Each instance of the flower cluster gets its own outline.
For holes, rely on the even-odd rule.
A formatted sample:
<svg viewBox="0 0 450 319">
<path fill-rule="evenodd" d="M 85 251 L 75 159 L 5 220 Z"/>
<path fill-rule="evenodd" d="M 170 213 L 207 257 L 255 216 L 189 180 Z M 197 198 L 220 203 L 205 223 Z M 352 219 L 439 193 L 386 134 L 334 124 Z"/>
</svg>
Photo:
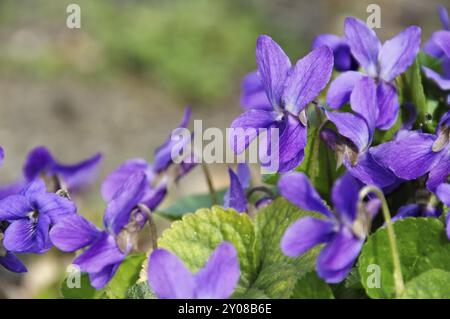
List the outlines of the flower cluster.
<svg viewBox="0 0 450 319">
<path fill-rule="evenodd" d="M 450 184 L 450 114 L 447 97 L 448 83 L 450 35 L 448 13 L 440 6 L 440 16 L 444 29 L 434 33 L 420 53 L 421 29 L 416 26 L 409 27 L 382 45 L 373 30 L 360 20 L 350 17 L 344 21 L 344 38 L 329 34 L 320 35 L 314 40 L 312 52 L 297 63 L 294 70 L 277 44 L 265 35 L 257 40 L 257 57 L 258 71 L 249 74 L 243 81 L 243 93 L 241 99 L 245 112 L 234 121 L 232 126 L 247 127 L 281 126 L 279 147 L 282 166 L 277 173 L 284 173 L 277 184 L 281 195 L 302 209 L 322 214 L 326 218 L 304 217 L 287 229 L 281 243 L 281 249 L 286 255 L 295 257 L 303 254 L 318 244 L 326 244 L 317 258 L 317 274 L 330 284 L 344 280 L 352 268 L 367 237 L 372 230 L 372 220 L 376 217 L 381 203 L 373 194 L 360 199 L 360 190 L 366 186 L 374 186 L 383 190 L 385 196 L 394 198 L 400 189 L 415 182 L 417 195 L 404 201 L 393 220 L 409 217 L 440 217 L 444 205 L 448 205 Z M 326 205 L 305 174 L 298 172 L 285 173 L 297 169 L 304 158 L 307 126 L 312 124 L 306 119 L 314 113 L 324 113 L 326 120 L 318 124 L 322 141 L 335 153 L 337 167 L 344 165 L 346 173 L 336 180 L 331 193 L 334 210 Z M 436 130 L 431 132 L 418 120 L 419 106 L 403 94 L 399 85 L 405 72 L 422 56 L 429 55 L 442 67 L 442 75 L 422 64 L 423 74 L 437 85 L 443 96 L 438 108 L 425 116 L 437 122 Z M 328 82 L 333 65 L 338 74 L 330 82 L 323 104 L 315 100 Z M 399 117 L 399 112 L 411 114 L 406 121 Z M 234 148 L 238 153 L 249 145 Z M 308 67 L 296 67 L 308 62 Z M 273 122 L 269 116 L 276 116 Z M 448 234 L 450 239 L 450 224 Z"/>
<path fill-rule="evenodd" d="M 232 122 L 231 128 L 258 129 L 278 128 L 279 134 L 277 149 L 279 156 L 278 170 L 271 175 L 271 185 L 255 186 L 249 166 L 243 163 L 228 168 L 230 184 L 223 197 L 223 207 L 237 211 L 236 216 L 253 218 L 279 194 L 302 211 L 304 215 L 286 228 L 272 231 L 284 234 L 277 246 L 283 258 L 296 258 L 321 245 L 316 261 L 316 274 L 327 283 L 335 284 L 343 281 L 353 268 L 366 241 L 375 230 L 386 227 L 391 231 L 392 223 L 404 218 L 440 218 L 450 205 L 450 71 L 450 23 L 446 10 L 440 7 L 440 15 L 443 29 L 435 32 L 421 50 L 421 28 L 410 26 L 382 44 L 375 32 L 363 22 L 353 17 L 345 18 L 343 37 L 329 34 L 320 35 L 314 41 L 311 52 L 293 64 L 280 46 L 268 35 L 260 35 L 256 42 L 256 70 L 243 79 L 241 101 L 244 112 Z M 197 165 L 194 152 L 174 160 L 175 150 L 191 142 L 190 135 L 179 141 L 169 138 L 156 149 L 152 163 L 140 158 L 129 159 L 108 175 L 101 184 L 101 194 L 106 206 L 101 227 L 97 227 L 78 212 L 75 203 L 76 196 L 93 182 L 102 155 L 96 155 L 75 165 L 62 164 L 44 147 L 35 148 L 26 159 L 22 178 L 0 189 L 0 265 L 13 272 L 25 272 L 26 268 L 15 254 L 26 253 L 42 254 L 54 246 L 64 252 L 80 252 L 73 262 L 83 273 L 87 273 L 94 288 L 101 289 L 108 284 L 128 255 L 138 250 L 138 236 L 148 222 L 152 233 L 152 244 L 145 273 L 149 288 L 158 298 L 227 298 L 233 295 L 248 264 L 241 260 L 240 247 L 217 235 L 211 235 L 207 249 L 209 257 L 202 265 L 190 263 L 167 248 L 158 248 L 153 215 L 171 186 Z M 324 162 L 326 158 L 311 158 L 319 153 L 308 154 L 320 148 L 326 153 L 334 155 L 336 167 L 328 162 L 326 176 L 318 176 L 318 169 L 309 169 L 315 161 Z M 246 137 L 239 143 L 231 139 L 231 148 L 237 153 L 244 152 L 261 131 L 255 130 L 255 134 Z M 434 108 L 417 98 L 417 89 L 427 98 L 429 89 L 434 91 Z M 189 128 L 191 108 L 186 108 L 178 128 Z M 214 218 L 214 224 L 225 233 L 233 233 L 228 225 L 222 225 Z M 450 239 L 450 216 L 445 218 L 447 234 Z M 388 210 L 389 206 L 396 213 L 391 222 Z M 420 85 L 411 84 L 410 77 L 415 76 Z M 192 242 L 197 235 L 194 230 L 189 238 Z M 254 192 L 264 192 L 255 200 Z M 251 249 L 259 249 L 259 245 L 252 245 Z M 198 254 L 205 258 L 205 250 Z M 0 148 L 0 161 L 4 154 Z"/>
<path fill-rule="evenodd" d="M 161 146 L 156 149 L 153 164 L 141 159 L 132 159 L 125 162 L 107 176 L 101 185 L 101 193 L 106 203 L 106 207 L 103 220 L 103 230 L 97 227 L 78 213 L 75 203 L 69 195 L 86 189 L 93 181 L 101 159 L 101 154 L 73 165 L 62 164 L 54 159 L 50 152 L 45 147 L 39 147 L 31 151 L 24 165 L 24 177 L 17 182 L 3 187 L 0 203 L 0 254 L 1 265 L 14 272 L 23 272 L 27 270 L 14 253 L 44 253 L 54 246 L 65 252 L 72 252 L 85 249 L 73 262 L 83 272 L 88 273 L 93 287 L 100 289 L 110 281 L 119 266 L 128 254 L 137 249 L 137 235 L 147 222 L 152 219 L 152 213 L 164 198 L 171 183 L 176 182 L 190 171 L 195 165 L 192 155 L 176 164 L 171 156 L 173 147 L 179 147 L 179 143 L 174 143 L 169 137 Z M 188 127 L 191 113 L 190 108 L 186 108 L 179 127 Z M 3 159 L 3 149 L 1 153 Z"/>
</svg>

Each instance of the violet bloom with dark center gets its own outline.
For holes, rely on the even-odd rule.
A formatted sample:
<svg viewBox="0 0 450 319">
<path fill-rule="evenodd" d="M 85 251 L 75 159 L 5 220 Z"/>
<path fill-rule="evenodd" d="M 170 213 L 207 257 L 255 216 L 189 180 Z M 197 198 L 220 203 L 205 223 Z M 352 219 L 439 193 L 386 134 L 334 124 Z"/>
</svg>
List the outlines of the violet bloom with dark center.
<svg viewBox="0 0 450 319">
<path fill-rule="evenodd" d="M 446 31 L 442 30 L 434 33 L 428 43 L 432 43 L 433 45 L 432 53 L 429 44 L 427 48 L 429 53 L 430 53 L 441 60 L 442 75 L 429 68 L 424 66 L 422 68 L 426 76 L 434 82 L 435 82 L 440 89 L 446 91 L 450 91 L 450 30 Z M 450 104 L 450 93 L 447 97 L 447 104 Z"/>
<path fill-rule="evenodd" d="M 172 159 L 172 154 L 178 154 L 182 147 L 191 142 L 191 137 L 178 141 L 172 140 L 170 136 L 161 146 L 156 149 L 153 163 L 149 163 L 145 159 L 137 158 L 128 160 L 122 164 L 105 178 L 101 186 L 101 192 L 102 196 L 105 201 L 110 201 L 130 175 L 141 171 L 145 172 L 147 180 L 147 186 L 142 201 L 147 207 L 153 210 L 160 204 L 165 197 L 168 185 L 173 181 L 177 181 L 188 173 L 196 165 L 194 155 L 190 154 L 180 160 L 179 164 L 174 163 L 174 159 Z M 188 126 L 191 114 L 191 109 L 187 107 L 178 128 L 187 128 Z"/>
<path fill-rule="evenodd" d="M 376 85 L 373 79 L 366 77 L 356 83 L 350 97 L 350 102 L 351 108 L 354 113 L 342 112 L 325 112 L 328 118 L 336 127 L 339 135 L 327 128 L 321 132 L 321 137 L 336 154 L 338 166 L 343 163 L 349 172 L 365 184 L 370 185 L 375 185 L 381 188 L 386 188 L 394 186 L 398 183 L 398 178 L 391 172 L 379 164 L 373 157 L 371 145 L 375 131 L 377 118 L 379 117 L 379 111 L 377 107 L 377 102 L 378 98 Z"/>
<path fill-rule="evenodd" d="M 416 26 L 409 27 L 393 38 L 387 41 L 382 45 L 373 30 L 368 27 L 365 23 L 355 18 L 350 17 L 345 19 L 345 38 L 351 50 L 352 55 L 359 63 L 365 71 L 366 75 L 359 72 L 351 71 L 346 72 L 338 76 L 331 84 L 327 93 L 327 103 L 332 108 L 339 108 L 348 101 L 355 84 L 365 77 L 370 77 L 376 79 L 377 83 L 377 103 L 378 115 L 376 119 L 375 126 L 380 129 L 386 130 L 393 126 L 397 118 L 399 107 L 396 89 L 392 83 L 396 77 L 402 73 L 413 63 L 416 56 L 419 51 L 420 45 L 421 29 Z"/>
<path fill-rule="evenodd" d="M 75 204 L 66 198 L 53 193 L 47 193 L 44 182 L 38 178 L 27 185 L 19 194 L 9 196 L 0 201 L 0 221 L 8 221 L 9 225 L 4 232 L 3 246 L 8 251 L 24 253 L 44 253 L 52 247 L 52 243 L 49 237 L 49 232 L 52 226 L 66 216 L 76 214 L 76 208 Z"/>
<path fill-rule="evenodd" d="M 87 159 L 75 164 L 64 164 L 56 160 L 46 147 L 41 146 L 34 149 L 29 153 L 25 162 L 23 169 L 24 176 L 27 181 L 31 181 L 38 177 L 43 177 L 52 181 L 59 179 L 65 185 L 55 185 L 55 188 L 66 187 L 68 191 L 72 193 L 81 191 L 93 183 L 98 173 L 100 163 L 102 159 L 102 155 L 99 153 Z"/>
<path fill-rule="evenodd" d="M 232 208 L 239 212 L 246 212 L 248 203 L 246 195 L 245 189 L 249 187 L 250 183 L 251 175 L 250 170 L 247 164 L 243 163 L 239 163 L 237 166 L 237 174 L 230 168 L 228 169 L 229 173 L 230 181 L 230 187 L 224 195 L 224 208 Z"/>
<path fill-rule="evenodd" d="M 334 58 L 334 67 L 336 71 L 340 72 L 351 71 L 349 70 L 355 71 L 359 69 L 359 65 L 355 58 L 352 56 L 351 51 L 346 39 L 333 34 L 321 34 L 315 38 L 312 45 L 312 49 L 325 45 L 332 49 Z"/>
<path fill-rule="evenodd" d="M 397 176 L 405 180 L 412 180 L 424 175 L 428 174 L 427 187 L 431 192 L 435 192 L 437 187 L 446 181 L 450 173 L 450 110 L 442 116 L 435 134 L 429 134 L 416 131 L 412 131 L 408 133 L 404 133 L 396 140 L 379 145 L 373 153 L 378 163 L 388 168 Z"/>
<path fill-rule="evenodd" d="M 148 283 L 154 293 L 161 299 L 222 299 L 229 298 L 234 291 L 239 280 L 240 274 L 240 270 L 237 252 L 233 245 L 227 242 L 222 242 L 214 251 L 209 258 L 204 267 L 194 274 L 190 271 L 176 255 L 164 249 L 158 249 L 152 252 L 149 258 L 148 269 Z"/>
<path fill-rule="evenodd" d="M 325 220 L 313 217 L 305 217 L 298 220 L 287 229 L 281 241 L 281 248 L 284 254 L 291 257 L 296 257 L 305 253 L 315 246 L 321 244 L 325 244 L 317 259 L 316 269 L 319 276 L 329 283 L 338 283 L 346 278 L 359 254 L 365 240 L 370 230 L 371 221 L 378 211 L 380 206 L 380 201 L 375 199 L 369 201 L 363 205 L 359 205 L 359 193 L 361 186 L 360 182 L 347 173 L 335 181 L 332 192 L 332 200 L 334 204 L 334 212 L 329 208 L 311 184 L 307 177 L 302 173 L 291 173 L 282 176 L 278 184 L 281 194 L 291 202 L 301 208 L 310 211 L 317 212 L 325 216 Z"/>
<path fill-rule="evenodd" d="M 142 172 L 137 172 L 129 177 L 108 203 L 103 220 L 105 230 L 101 230 L 79 215 L 75 214 L 62 219 L 51 229 L 50 237 L 55 246 L 64 252 L 73 252 L 88 246 L 90 247 L 74 259 L 73 264 L 78 265 L 81 271 L 89 274 L 91 285 L 97 289 L 101 289 L 109 282 L 124 259 L 136 246 L 137 233 L 141 230 L 146 221 L 146 216 L 137 207 L 144 195 L 147 187 L 146 175 Z"/>
<path fill-rule="evenodd" d="M 236 154 L 242 153 L 259 134 L 261 129 L 269 129 L 274 128 L 279 130 L 279 138 L 278 149 L 279 159 L 278 172 L 285 172 L 291 170 L 302 162 L 304 155 L 304 151 L 307 141 L 307 128 L 305 107 L 318 96 L 330 79 L 333 66 L 333 57 L 331 49 L 325 45 L 316 49 L 300 60 L 293 66 L 281 47 L 265 34 L 257 39 L 256 56 L 259 74 L 267 97 L 271 105 L 271 110 L 258 108 L 250 109 L 235 119 L 231 125 L 233 129 L 251 130 L 251 134 L 236 141 L 234 134 L 230 138 L 231 147 Z"/>
</svg>

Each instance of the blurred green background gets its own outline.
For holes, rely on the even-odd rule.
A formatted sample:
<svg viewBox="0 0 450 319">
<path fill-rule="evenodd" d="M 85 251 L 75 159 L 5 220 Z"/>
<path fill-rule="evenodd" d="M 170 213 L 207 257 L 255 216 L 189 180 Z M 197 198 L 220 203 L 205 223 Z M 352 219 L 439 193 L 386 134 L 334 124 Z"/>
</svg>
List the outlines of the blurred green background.
<svg viewBox="0 0 450 319">
<path fill-rule="evenodd" d="M 141 0 L 0 0 L 0 143 L 6 150 L 6 161 L 0 172 L 1 182 L 11 181 L 19 176 L 24 157 L 32 147 L 45 144 L 62 160 L 72 162 L 102 150 L 105 156 L 101 177 L 127 158 L 140 156 L 151 160 L 152 149 L 163 141 L 179 120 L 184 104 L 193 105 L 195 119 L 204 119 L 203 126 L 225 128 L 239 112 L 239 93 L 241 77 L 255 68 L 254 49 L 257 36 L 262 33 L 269 34 L 280 43 L 294 61 L 307 53 L 315 35 L 323 32 L 341 34 L 344 17 L 352 15 L 365 20 L 367 4 L 376 3 L 381 7 L 382 28 L 376 31 L 384 40 L 411 24 L 423 27 L 423 40 L 440 27 L 436 10 L 438 3 L 449 6 L 449 1 L 395 0 L 374 1 L 358 0 L 303 1 L 285 0 L 167 0 L 163 1 Z M 30 273 L 19 276 L 0 270 L 0 297 L 58 297 L 58 283 L 73 256 L 52 252 L 42 256 L 25 256 Z M 182 196 L 207 190 L 198 168 L 173 191 L 164 205 Z M 84 199 L 80 199 L 80 212 L 100 221 L 104 204 L 98 201 L 98 186 Z M 66 24 L 66 6 L 76 2 L 81 8 L 81 29 L 67 29 Z M 214 166 L 214 180 L 217 187 L 227 185 L 225 166 Z"/>
</svg>

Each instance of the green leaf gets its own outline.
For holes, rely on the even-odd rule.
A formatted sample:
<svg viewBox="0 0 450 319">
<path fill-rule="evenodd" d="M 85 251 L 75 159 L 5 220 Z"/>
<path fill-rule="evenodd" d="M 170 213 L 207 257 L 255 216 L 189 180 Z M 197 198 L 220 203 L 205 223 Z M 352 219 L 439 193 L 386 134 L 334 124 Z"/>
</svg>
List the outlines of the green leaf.
<svg viewBox="0 0 450 319">
<path fill-rule="evenodd" d="M 418 55 L 421 65 L 425 66 L 433 70 L 438 73 L 442 73 L 441 62 L 442 64 L 441 59 L 434 57 L 423 52 L 420 52 Z"/>
<path fill-rule="evenodd" d="M 395 232 L 403 276 L 404 282 L 407 283 L 416 277 L 425 272 L 432 269 L 440 269 L 446 271 L 450 271 L 450 242 L 447 237 L 445 231 L 444 224 L 435 218 L 408 218 L 396 221 L 393 225 Z M 361 282 L 370 298 L 393 298 L 395 291 L 394 287 L 393 270 L 391 254 L 386 228 L 381 228 L 370 236 L 363 248 L 358 263 L 359 273 L 361 277 Z M 368 265 L 378 265 L 380 268 L 380 288 L 369 288 L 367 283 L 369 278 L 374 272 L 368 271 Z"/>
<path fill-rule="evenodd" d="M 281 240 L 286 230 L 292 223 L 301 218 L 307 216 L 311 216 L 320 217 L 314 213 L 309 213 L 300 209 L 283 198 L 278 198 L 269 205 L 257 213 L 255 222 L 256 232 L 256 254 L 259 261 L 259 268 L 265 268 L 270 266 L 283 264 L 290 265 L 299 266 L 299 274 L 303 274 L 313 269 L 315 262 L 316 252 L 313 248 L 312 253 L 307 253 L 297 258 L 292 258 L 283 254 L 280 247 Z"/>
<path fill-rule="evenodd" d="M 332 187 L 333 181 L 337 178 L 339 173 L 336 168 L 336 160 L 334 154 L 325 144 L 321 139 L 319 130 L 317 125 L 313 126 L 311 125 L 308 129 L 308 140 L 304 152 L 305 152 L 305 156 L 301 165 L 294 170 L 303 172 L 308 176 L 311 182 L 322 196 L 327 198 Z"/>
<path fill-rule="evenodd" d="M 411 102 L 416 106 L 418 114 L 418 125 L 422 124 L 426 126 L 431 122 L 427 119 L 431 113 L 428 107 L 426 98 L 422 82 L 421 69 L 421 64 L 419 58 L 416 58 L 413 64 L 408 69 L 401 77 L 400 87 L 401 91 L 402 103 L 407 102 Z"/>
<path fill-rule="evenodd" d="M 125 260 L 121 264 L 117 270 L 114 276 L 108 284 L 105 289 L 107 293 L 110 298 L 125 298 L 128 290 L 131 286 L 135 284 L 139 277 L 140 272 L 142 268 L 142 265 L 146 259 L 146 253 L 140 253 L 127 256 Z"/>
<path fill-rule="evenodd" d="M 432 269 L 425 272 L 414 278 L 405 285 L 405 290 L 401 297 L 403 299 L 450 299 L 450 272 L 444 271 L 440 269 Z"/>
<path fill-rule="evenodd" d="M 106 297 L 105 290 L 97 290 L 91 286 L 90 282 L 89 277 L 85 272 L 80 275 L 80 284 L 77 288 L 76 281 L 71 279 L 71 277 L 66 277 L 62 282 L 60 288 L 61 296 L 67 299 L 100 299 Z M 74 273 L 73 279 L 76 275 Z"/>
<path fill-rule="evenodd" d="M 297 282 L 292 296 L 290 297 L 293 299 L 334 299 L 333 293 L 330 287 L 323 280 L 319 278 L 315 272 L 310 272 L 302 276 Z"/>
<path fill-rule="evenodd" d="M 212 207 L 212 209 L 202 209 L 193 214 L 187 214 L 179 221 L 174 222 L 171 228 L 165 231 L 159 241 L 159 246 L 175 253 L 186 265 L 191 271 L 196 272 L 203 267 L 208 258 L 215 248 L 223 241 L 231 242 L 237 249 L 241 272 L 241 277 L 233 297 L 248 298 L 288 298 L 292 295 L 297 279 L 314 268 L 315 260 L 319 248 L 313 249 L 299 258 L 291 258 L 284 255 L 280 248 L 280 241 L 287 227 L 294 221 L 308 214 L 285 200 L 280 198 L 257 213 L 255 224 L 246 214 L 240 214 L 231 209 L 225 210 L 217 206 Z"/>
<path fill-rule="evenodd" d="M 255 247 L 255 254 L 258 261 L 258 270 L 255 276 L 255 280 L 251 283 L 246 292 L 237 292 L 236 296 L 246 298 L 259 294 L 272 298 L 290 298 L 295 288 L 296 280 L 314 269 L 316 257 L 320 248 L 321 247 L 317 247 L 297 258 L 292 258 L 284 255 L 281 250 L 280 245 L 281 240 L 287 228 L 295 221 L 306 216 L 317 215 L 303 211 L 283 198 L 279 198 L 257 213 L 255 221 L 256 238 Z"/>
<path fill-rule="evenodd" d="M 267 266 L 258 270 L 255 280 L 246 287 L 239 287 L 234 294 L 234 298 L 245 299 L 262 299 L 279 298 L 286 299 L 290 297 L 294 288 L 297 275 L 294 265 L 280 263 Z"/>
<path fill-rule="evenodd" d="M 170 206 L 164 209 L 159 210 L 154 213 L 158 213 L 157 214 L 172 220 L 178 220 L 184 215 L 188 213 L 192 213 L 202 208 L 208 208 L 212 206 L 211 197 L 209 193 L 204 194 L 190 195 L 180 199 Z M 216 197 L 219 204 L 223 204 L 223 197 L 227 189 L 223 189 L 216 192 Z"/>
<path fill-rule="evenodd" d="M 146 282 L 141 282 L 135 284 L 129 288 L 126 294 L 126 298 L 131 299 L 156 299 L 156 297 L 152 291 L 151 291 L 147 282 L 145 281 Z"/>
<path fill-rule="evenodd" d="M 217 246 L 223 241 L 227 241 L 233 244 L 237 251 L 240 264 L 241 274 L 239 286 L 246 287 L 253 281 L 256 272 L 257 266 L 253 249 L 255 238 L 254 226 L 247 214 L 240 214 L 231 209 L 225 210 L 219 206 L 215 206 L 210 209 L 200 209 L 194 214 L 190 214 L 184 215 L 180 221 L 175 221 L 169 229 L 164 232 L 158 243 L 159 247 L 168 249 L 174 253 L 183 260 L 186 265 L 192 272 L 196 272 L 203 267 L 208 258 Z"/>
</svg>

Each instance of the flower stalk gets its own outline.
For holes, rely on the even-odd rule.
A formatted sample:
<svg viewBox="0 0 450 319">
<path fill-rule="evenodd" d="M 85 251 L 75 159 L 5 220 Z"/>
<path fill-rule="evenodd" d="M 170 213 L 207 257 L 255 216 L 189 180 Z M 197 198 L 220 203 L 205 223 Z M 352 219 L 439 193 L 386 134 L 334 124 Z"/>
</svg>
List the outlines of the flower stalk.
<svg viewBox="0 0 450 319">
<path fill-rule="evenodd" d="M 394 272 L 393 274 L 394 278 L 395 291 L 396 297 L 400 297 L 404 290 L 404 284 L 400 261 L 393 224 L 391 220 L 391 216 L 389 208 L 385 197 L 381 189 L 375 186 L 365 186 L 360 192 L 359 196 L 361 202 L 369 193 L 375 194 L 381 202 L 382 206 L 382 211 L 386 226 L 387 230 L 389 243 L 392 257 Z"/>
<path fill-rule="evenodd" d="M 216 205 L 217 203 L 217 199 L 215 189 L 212 181 L 212 177 L 210 172 L 206 164 L 203 163 L 201 166 L 206 180 L 210 195 L 212 205 Z"/>
<path fill-rule="evenodd" d="M 154 220 L 153 215 L 151 211 L 146 205 L 142 204 L 138 204 L 138 208 L 147 216 L 150 230 L 150 236 L 151 240 L 152 250 L 156 250 L 158 248 L 157 241 L 157 229 L 156 224 Z"/>
</svg>

